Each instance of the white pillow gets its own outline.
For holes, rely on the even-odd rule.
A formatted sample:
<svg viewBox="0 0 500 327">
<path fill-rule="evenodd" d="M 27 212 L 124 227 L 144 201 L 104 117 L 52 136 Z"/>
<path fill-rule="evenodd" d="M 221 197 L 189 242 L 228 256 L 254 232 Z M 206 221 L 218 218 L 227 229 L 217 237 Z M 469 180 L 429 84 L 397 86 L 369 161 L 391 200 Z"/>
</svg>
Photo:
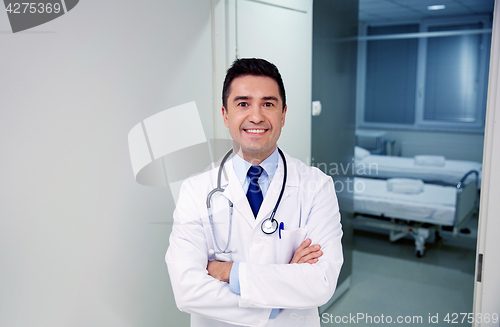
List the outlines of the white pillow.
<svg viewBox="0 0 500 327">
<path fill-rule="evenodd" d="M 397 178 L 392 178 L 387 180 L 387 190 L 394 193 L 413 194 L 417 194 L 421 193 L 424 189 L 424 185 L 423 181 L 419 179 Z"/>
<path fill-rule="evenodd" d="M 441 166 L 439 167 L 445 166 L 446 160 L 447 159 L 443 156 L 435 155 L 418 155 L 414 157 L 414 160 L 416 165 L 430 166 Z"/>
<path fill-rule="evenodd" d="M 355 146 L 355 152 L 354 150 L 355 158 L 361 160 L 370 155 L 371 153 L 367 150 L 361 147 L 357 146 Z"/>
</svg>

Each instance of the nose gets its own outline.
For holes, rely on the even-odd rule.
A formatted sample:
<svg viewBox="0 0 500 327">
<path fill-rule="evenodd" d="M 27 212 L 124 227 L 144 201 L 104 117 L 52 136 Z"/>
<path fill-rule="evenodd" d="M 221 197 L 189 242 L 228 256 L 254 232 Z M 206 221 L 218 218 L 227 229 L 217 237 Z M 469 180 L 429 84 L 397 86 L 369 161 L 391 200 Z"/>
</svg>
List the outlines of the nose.
<svg viewBox="0 0 500 327">
<path fill-rule="evenodd" d="M 263 109 L 258 106 L 253 106 L 250 111 L 248 116 L 248 120 L 253 123 L 257 124 L 264 121 L 264 116 L 262 110 Z"/>
</svg>

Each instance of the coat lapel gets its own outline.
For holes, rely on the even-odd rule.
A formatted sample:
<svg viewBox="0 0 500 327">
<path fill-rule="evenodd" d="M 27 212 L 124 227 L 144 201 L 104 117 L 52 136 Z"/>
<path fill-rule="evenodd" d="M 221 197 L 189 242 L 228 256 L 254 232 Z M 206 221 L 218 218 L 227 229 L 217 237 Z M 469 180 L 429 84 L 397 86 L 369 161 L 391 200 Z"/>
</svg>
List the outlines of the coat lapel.
<svg viewBox="0 0 500 327">
<path fill-rule="evenodd" d="M 279 161 L 278 168 L 273 178 L 258 214 L 257 219 L 259 225 L 262 220 L 269 218 L 278 200 L 281 190 L 283 181 L 284 169 L 284 165 L 281 156 L 279 156 Z M 296 168 L 292 164 L 289 156 L 285 154 L 287 165 L 287 178 L 285 187 L 282 198 L 280 204 L 290 195 L 290 188 L 298 186 L 298 176 Z M 277 213 L 280 211 L 278 205 Z"/>
<path fill-rule="evenodd" d="M 237 177 L 232 164 L 232 160 L 228 160 L 224 168 L 226 175 L 228 179 L 224 179 L 221 185 L 225 189 L 222 194 L 232 202 L 234 211 L 238 211 L 238 212 L 251 226 L 255 226 L 255 219 L 247 198 L 243 191 L 241 184 Z"/>
</svg>

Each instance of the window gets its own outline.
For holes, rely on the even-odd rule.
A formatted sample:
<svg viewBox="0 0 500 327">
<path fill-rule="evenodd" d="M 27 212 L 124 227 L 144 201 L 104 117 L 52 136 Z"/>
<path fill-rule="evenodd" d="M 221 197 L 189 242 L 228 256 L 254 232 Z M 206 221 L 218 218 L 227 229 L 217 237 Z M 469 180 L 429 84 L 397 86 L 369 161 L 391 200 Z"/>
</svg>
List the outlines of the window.
<svg viewBox="0 0 500 327">
<path fill-rule="evenodd" d="M 424 120 L 455 122 L 476 122 L 481 118 L 477 116 L 479 104 L 479 89 L 481 40 L 482 36 L 478 34 L 428 38 L 427 43 L 427 57 L 425 85 Z M 481 23 L 463 25 L 447 26 L 431 26 L 427 29 L 431 32 L 442 31 L 447 31 L 483 29 Z"/>
<path fill-rule="evenodd" d="M 480 130 L 484 129 L 490 42 L 491 36 L 490 21 L 488 17 L 474 17 L 469 19 L 453 20 L 430 20 L 415 24 L 405 24 L 385 26 L 366 26 L 366 37 L 361 37 L 360 56 L 362 62 L 358 76 L 358 97 L 358 127 L 396 127 L 410 129 L 425 128 L 439 130 L 461 129 Z"/>
<path fill-rule="evenodd" d="M 417 62 L 418 41 L 415 37 L 411 39 L 399 39 L 377 40 L 368 42 L 367 49 L 366 88 L 365 117 L 365 122 L 410 124 L 414 123 Z M 401 25 L 399 26 L 368 27 L 368 36 L 406 33 L 417 33 L 419 25 Z"/>
</svg>

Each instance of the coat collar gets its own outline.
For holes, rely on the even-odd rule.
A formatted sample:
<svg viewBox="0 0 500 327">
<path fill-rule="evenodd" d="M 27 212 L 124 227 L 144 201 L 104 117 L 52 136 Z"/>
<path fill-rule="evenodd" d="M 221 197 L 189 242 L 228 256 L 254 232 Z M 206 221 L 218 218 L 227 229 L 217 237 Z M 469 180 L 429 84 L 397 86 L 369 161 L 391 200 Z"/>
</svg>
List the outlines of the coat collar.
<svg viewBox="0 0 500 327">
<path fill-rule="evenodd" d="M 256 219 L 254 217 L 247 199 L 242 187 L 234 171 L 233 166 L 232 159 L 227 160 L 224 166 L 221 181 L 221 186 L 225 189 L 222 194 L 233 203 L 233 208 L 239 212 L 250 225 L 254 227 L 260 224 L 262 220 L 269 218 L 277 202 L 281 189 L 283 180 L 284 170 L 283 160 L 280 155 L 279 163 L 277 170 L 264 199 Z M 290 188 L 299 187 L 299 177 L 296 160 L 285 154 L 287 166 L 287 179 L 281 203 L 290 195 Z"/>
</svg>

